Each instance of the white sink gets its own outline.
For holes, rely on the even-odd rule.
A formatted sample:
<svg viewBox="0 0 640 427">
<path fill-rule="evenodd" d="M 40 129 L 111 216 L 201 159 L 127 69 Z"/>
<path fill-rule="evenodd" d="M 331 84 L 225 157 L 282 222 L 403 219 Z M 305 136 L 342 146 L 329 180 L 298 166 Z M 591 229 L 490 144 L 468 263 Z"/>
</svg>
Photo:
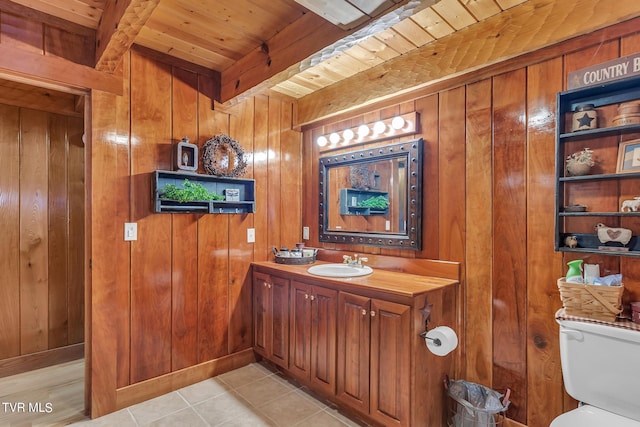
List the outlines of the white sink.
<svg viewBox="0 0 640 427">
<path fill-rule="evenodd" d="M 346 264 L 322 264 L 318 265 L 312 266 L 307 270 L 310 274 L 327 277 L 352 277 L 363 276 L 373 273 L 372 267 L 366 266 L 359 267 Z"/>
</svg>

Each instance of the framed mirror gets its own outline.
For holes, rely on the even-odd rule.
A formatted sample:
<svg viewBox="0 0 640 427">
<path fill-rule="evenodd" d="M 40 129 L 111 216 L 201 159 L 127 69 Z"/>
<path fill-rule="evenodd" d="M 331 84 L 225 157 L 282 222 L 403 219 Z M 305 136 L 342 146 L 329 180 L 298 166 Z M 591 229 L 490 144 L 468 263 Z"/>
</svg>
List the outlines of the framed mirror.
<svg viewBox="0 0 640 427">
<path fill-rule="evenodd" d="M 324 242 L 342 243 L 417 250 L 421 249 L 421 219 L 423 139 L 418 139 L 400 143 L 327 156 L 319 158 L 319 241 Z"/>
</svg>

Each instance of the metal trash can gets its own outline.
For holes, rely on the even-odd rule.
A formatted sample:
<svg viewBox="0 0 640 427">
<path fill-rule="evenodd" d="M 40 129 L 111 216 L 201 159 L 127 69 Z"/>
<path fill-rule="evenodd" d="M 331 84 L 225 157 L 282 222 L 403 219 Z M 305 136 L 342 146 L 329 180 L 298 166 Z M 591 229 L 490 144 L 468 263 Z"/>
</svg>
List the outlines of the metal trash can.
<svg viewBox="0 0 640 427">
<path fill-rule="evenodd" d="M 492 427 L 502 425 L 504 418 L 504 412 L 507 410 L 510 403 L 509 398 L 511 392 L 508 388 L 504 395 L 485 386 L 462 380 L 450 380 L 447 378 L 444 383 L 448 398 L 448 426 L 453 427 Z"/>
</svg>

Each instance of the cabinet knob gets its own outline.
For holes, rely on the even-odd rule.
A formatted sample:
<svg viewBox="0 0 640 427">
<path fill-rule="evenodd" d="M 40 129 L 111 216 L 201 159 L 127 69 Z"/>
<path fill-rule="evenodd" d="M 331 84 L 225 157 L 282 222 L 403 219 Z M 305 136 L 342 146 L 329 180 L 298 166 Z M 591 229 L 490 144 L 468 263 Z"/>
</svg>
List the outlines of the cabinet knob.
<svg viewBox="0 0 640 427">
<path fill-rule="evenodd" d="M 367 313 L 368 312 L 364 309 L 362 309 L 362 314 L 364 317 Z"/>
<path fill-rule="evenodd" d="M 267 286 L 270 290 L 272 286 L 270 283 L 269 284 L 268 282 Z"/>
<path fill-rule="evenodd" d="M 371 317 L 375 317 L 376 313 L 375 311 L 371 310 L 370 313 Z"/>
<path fill-rule="evenodd" d="M 305 299 L 308 299 L 309 297 L 309 295 L 307 294 L 305 294 Z"/>
<path fill-rule="evenodd" d="M 315 300 L 315 296 L 313 295 L 310 296 L 311 301 Z"/>
</svg>

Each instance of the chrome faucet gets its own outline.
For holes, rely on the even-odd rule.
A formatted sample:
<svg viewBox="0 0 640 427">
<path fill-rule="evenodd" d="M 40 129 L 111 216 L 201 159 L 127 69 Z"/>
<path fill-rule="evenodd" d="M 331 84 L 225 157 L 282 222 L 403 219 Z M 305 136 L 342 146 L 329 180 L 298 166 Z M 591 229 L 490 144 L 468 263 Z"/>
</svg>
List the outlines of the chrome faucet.
<svg viewBox="0 0 640 427">
<path fill-rule="evenodd" d="M 353 259 L 352 257 L 347 255 L 343 255 L 343 263 L 352 266 L 360 268 L 361 268 L 365 265 L 363 263 L 368 261 L 368 258 L 364 257 L 360 257 L 358 254 L 354 254 Z"/>
</svg>

